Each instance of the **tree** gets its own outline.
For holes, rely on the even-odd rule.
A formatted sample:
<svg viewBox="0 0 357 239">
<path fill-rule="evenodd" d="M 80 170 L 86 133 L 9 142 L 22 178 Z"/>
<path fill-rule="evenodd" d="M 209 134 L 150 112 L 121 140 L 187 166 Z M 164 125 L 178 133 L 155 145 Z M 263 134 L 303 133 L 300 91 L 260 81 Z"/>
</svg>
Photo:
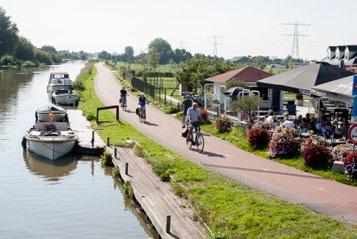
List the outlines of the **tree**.
<svg viewBox="0 0 357 239">
<path fill-rule="evenodd" d="M 149 55 L 151 51 L 156 51 L 159 56 L 158 64 L 168 64 L 171 58 L 172 54 L 172 49 L 170 44 L 165 40 L 161 38 L 157 38 L 150 42 L 148 49 L 149 47 Z M 154 54 L 156 54 L 155 52 Z"/>
<path fill-rule="evenodd" d="M 36 50 L 35 48 L 35 55 L 34 57 L 35 61 L 46 64 L 48 65 L 53 64 L 52 57 L 51 59 L 51 54 L 47 52 L 37 48 Z"/>
<path fill-rule="evenodd" d="M 26 61 L 27 60 L 31 61 L 34 59 L 35 53 L 35 48 L 30 41 L 23 37 L 20 37 L 16 46 L 15 53 L 14 55 L 17 59 Z"/>
<path fill-rule="evenodd" d="M 5 54 L 13 54 L 14 49 L 15 49 L 18 38 L 18 30 L 16 24 L 11 22 L 10 17 L 6 15 L 6 13 L 4 9 L 0 7 L 0 56 L 4 55 Z"/>
<path fill-rule="evenodd" d="M 134 50 L 132 46 L 127 46 L 126 48 L 125 46 L 124 53 L 128 61 L 132 61 L 134 56 Z"/>
<path fill-rule="evenodd" d="M 184 49 L 175 49 L 172 54 L 172 60 L 176 63 L 180 63 L 192 58 L 192 57 L 191 53 L 187 51 Z"/>
<path fill-rule="evenodd" d="M 157 66 L 159 63 L 160 56 L 158 52 L 154 49 L 154 50 L 149 51 L 148 56 L 148 62 L 149 66 L 153 68 L 154 72 L 156 70 Z"/>
<path fill-rule="evenodd" d="M 41 47 L 41 50 L 46 51 L 44 52 L 55 53 L 56 55 L 57 51 L 55 48 L 55 47 L 49 45 L 45 45 Z"/>
<path fill-rule="evenodd" d="M 196 89 L 197 85 L 203 85 L 206 79 L 210 77 L 215 75 L 220 74 L 233 69 L 233 65 L 225 61 L 217 60 L 218 59 L 208 57 L 195 55 L 194 57 L 181 64 L 176 74 L 177 80 L 182 84 L 187 86 L 192 89 Z"/>
<path fill-rule="evenodd" d="M 239 110 L 247 114 L 248 116 L 249 121 L 251 121 L 252 123 L 253 117 L 253 113 L 258 107 L 262 102 L 260 98 L 258 96 L 254 95 L 248 95 L 246 96 L 242 96 L 237 99 L 238 100 L 233 101 L 231 106 L 232 110 L 237 111 Z"/>
<path fill-rule="evenodd" d="M 98 58 L 101 59 L 106 60 L 110 60 L 112 58 L 111 54 L 104 50 L 102 51 L 98 54 Z"/>
</svg>

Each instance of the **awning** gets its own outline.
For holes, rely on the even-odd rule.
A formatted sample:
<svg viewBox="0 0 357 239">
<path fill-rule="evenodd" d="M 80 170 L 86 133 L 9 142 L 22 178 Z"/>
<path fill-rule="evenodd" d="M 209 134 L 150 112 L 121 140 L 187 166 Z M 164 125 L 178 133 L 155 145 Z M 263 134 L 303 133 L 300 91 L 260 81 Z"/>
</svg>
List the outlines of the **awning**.
<svg viewBox="0 0 357 239">
<path fill-rule="evenodd" d="M 301 93 L 305 95 L 310 95 L 312 88 L 318 85 L 333 81 L 342 78 L 355 74 L 344 69 L 336 67 L 324 62 L 319 63 L 313 63 L 305 66 L 299 67 L 289 71 L 260 80 L 257 82 L 257 86 L 260 87 L 268 88 L 286 91 L 298 93 Z"/>
<path fill-rule="evenodd" d="M 312 94 L 319 96 L 323 96 L 336 99 L 337 100 L 344 102 L 349 103 L 352 101 L 352 90 L 353 80 L 353 76 L 354 75 L 339 79 L 334 81 L 319 85 L 314 87 L 312 91 Z"/>
</svg>

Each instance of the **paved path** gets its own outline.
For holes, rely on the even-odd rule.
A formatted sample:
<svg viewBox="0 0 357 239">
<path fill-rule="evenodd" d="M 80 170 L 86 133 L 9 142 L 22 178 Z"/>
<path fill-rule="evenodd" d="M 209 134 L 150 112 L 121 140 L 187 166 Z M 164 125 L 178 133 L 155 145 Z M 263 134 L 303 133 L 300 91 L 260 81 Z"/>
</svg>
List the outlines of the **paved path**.
<svg viewBox="0 0 357 239">
<path fill-rule="evenodd" d="M 179 121 L 170 116 L 165 114 L 151 106 L 147 107 L 147 118 L 149 122 L 145 124 L 140 123 L 134 112 L 137 105 L 137 99 L 133 96 L 128 97 L 128 108 L 130 112 L 120 112 L 120 117 L 129 122 L 135 127 L 158 143 L 174 151 L 188 159 L 196 162 L 217 173 L 251 187 L 264 192 L 270 193 L 290 202 L 300 204 L 316 211 L 333 216 L 349 223 L 357 224 L 357 188 L 322 178 L 318 176 L 301 171 L 252 154 L 239 149 L 233 145 L 227 142 L 210 135 L 205 135 L 205 153 L 200 153 L 187 149 L 184 139 L 180 135 L 181 129 L 181 125 Z M 95 79 L 96 92 L 100 99 L 107 105 L 118 104 L 118 100 L 120 87 L 118 82 L 111 72 L 103 65 L 97 64 L 98 73 Z"/>
</svg>

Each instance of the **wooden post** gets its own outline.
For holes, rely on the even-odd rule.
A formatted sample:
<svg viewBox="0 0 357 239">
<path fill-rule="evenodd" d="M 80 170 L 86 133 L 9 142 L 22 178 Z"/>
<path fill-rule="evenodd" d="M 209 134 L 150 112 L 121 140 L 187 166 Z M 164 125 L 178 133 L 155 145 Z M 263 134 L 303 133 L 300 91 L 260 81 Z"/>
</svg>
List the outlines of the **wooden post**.
<svg viewBox="0 0 357 239">
<path fill-rule="evenodd" d="M 171 229 L 171 215 L 168 215 L 166 218 L 166 233 L 170 233 Z"/>
<path fill-rule="evenodd" d="M 107 137 L 107 146 L 110 147 L 110 139 L 111 138 Z"/>
<path fill-rule="evenodd" d="M 93 129 L 92 134 L 91 142 L 92 146 L 93 147 L 95 140 L 95 136 L 94 138 L 95 134 Z"/>
<path fill-rule="evenodd" d="M 128 170 L 129 164 L 128 163 L 125 163 L 125 175 L 130 175 L 128 174 Z"/>
<path fill-rule="evenodd" d="M 165 93 L 164 98 L 164 102 L 166 105 L 167 101 L 167 90 L 165 87 L 164 95 Z"/>
<path fill-rule="evenodd" d="M 116 160 L 117 158 L 117 149 L 118 148 L 114 147 L 114 156 Z"/>
<path fill-rule="evenodd" d="M 116 119 L 119 123 L 119 104 L 116 108 Z"/>
</svg>

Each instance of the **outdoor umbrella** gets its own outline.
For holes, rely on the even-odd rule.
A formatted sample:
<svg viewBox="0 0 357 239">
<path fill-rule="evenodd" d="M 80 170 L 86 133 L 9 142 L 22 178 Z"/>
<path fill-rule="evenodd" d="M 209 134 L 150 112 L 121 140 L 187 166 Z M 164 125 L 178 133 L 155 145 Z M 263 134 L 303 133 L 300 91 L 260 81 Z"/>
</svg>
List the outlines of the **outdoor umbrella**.
<svg viewBox="0 0 357 239">
<path fill-rule="evenodd" d="M 319 96 L 324 96 L 338 100 L 346 103 L 350 103 L 352 100 L 352 94 L 353 76 L 348 76 L 334 81 L 319 85 L 314 87 L 312 91 L 312 94 Z"/>
<path fill-rule="evenodd" d="M 306 95 L 311 95 L 311 89 L 315 86 L 336 80 L 345 77 L 352 75 L 353 73 L 341 68 L 336 67 L 324 62 L 319 63 L 314 63 L 299 67 L 292 70 L 257 81 L 257 86 L 260 87 L 268 88 L 286 91 L 305 94 Z"/>
</svg>

